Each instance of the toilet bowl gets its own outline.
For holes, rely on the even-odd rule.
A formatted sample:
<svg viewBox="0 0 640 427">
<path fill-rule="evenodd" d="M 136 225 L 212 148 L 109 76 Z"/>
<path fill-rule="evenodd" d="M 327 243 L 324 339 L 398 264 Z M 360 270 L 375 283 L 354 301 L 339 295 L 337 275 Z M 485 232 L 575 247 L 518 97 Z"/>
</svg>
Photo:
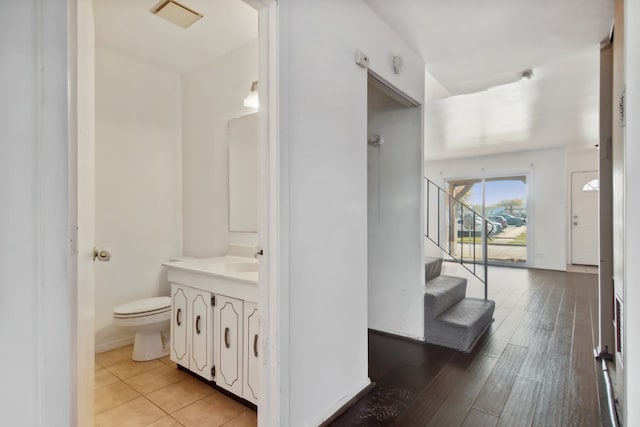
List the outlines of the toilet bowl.
<svg viewBox="0 0 640 427">
<path fill-rule="evenodd" d="M 168 354 L 168 346 L 163 346 L 162 332 L 169 330 L 170 323 L 171 300 L 169 296 L 157 297 L 133 301 L 116 307 L 113 311 L 113 323 L 117 326 L 135 332 L 134 346 L 132 358 L 135 361 L 146 361 L 161 358 Z"/>
</svg>

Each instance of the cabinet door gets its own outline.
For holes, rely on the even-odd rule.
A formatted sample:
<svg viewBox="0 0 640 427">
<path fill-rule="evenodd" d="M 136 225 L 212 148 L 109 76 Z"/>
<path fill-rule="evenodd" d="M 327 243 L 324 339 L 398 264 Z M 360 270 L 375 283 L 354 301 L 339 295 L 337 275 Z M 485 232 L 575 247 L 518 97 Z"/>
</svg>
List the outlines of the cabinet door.
<svg viewBox="0 0 640 427">
<path fill-rule="evenodd" d="M 245 302 L 244 307 L 244 376 L 243 397 L 248 400 L 256 404 L 258 403 L 258 396 L 260 380 L 260 364 L 259 360 L 260 352 L 259 323 L 260 321 L 258 308 L 257 304 Z"/>
<path fill-rule="evenodd" d="M 217 385 L 239 396 L 243 396 L 242 364 L 243 360 L 242 352 L 243 348 L 242 336 L 243 330 L 242 324 L 243 320 L 243 301 L 233 298 L 216 295 L 215 320 L 216 360 L 216 376 L 215 380 Z"/>
<path fill-rule="evenodd" d="M 190 357 L 190 370 L 195 373 L 209 380 L 213 380 L 213 374 L 212 370 L 213 366 L 213 322 L 211 296 L 208 292 L 192 289 L 190 303 L 191 320 L 190 335 L 191 340 Z"/>
<path fill-rule="evenodd" d="M 188 312 L 189 290 L 190 289 L 171 283 L 172 317 L 170 331 L 170 359 L 176 363 L 189 369 L 188 338 L 188 334 L 187 330 L 190 319 L 190 313 Z"/>
</svg>

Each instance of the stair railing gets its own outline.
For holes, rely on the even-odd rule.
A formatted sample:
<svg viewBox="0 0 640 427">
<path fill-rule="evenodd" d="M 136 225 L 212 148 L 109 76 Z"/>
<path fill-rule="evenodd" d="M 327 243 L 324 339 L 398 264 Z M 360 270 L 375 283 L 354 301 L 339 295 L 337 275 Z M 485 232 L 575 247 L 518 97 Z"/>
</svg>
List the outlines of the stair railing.
<svg viewBox="0 0 640 427">
<path fill-rule="evenodd" d="M 435 244 L 449 256 L 477 278 L 484 286 L 484 300 L 488 299 L 488 291 L 487 287 L 488 279 L 488 240 L 494 229 L 494 225 L 485 218 L 484 214 L 480 214 L 468 205 L 454 197 L 451 193 L 425 177 L 426 183 L 425 191 L 426 211 L 425 218 L 426 222 L 425 237 Z M 482 265 L 482 271 L 476 267 Z M 465 259 L 465 248 L 468 254 Z"/>
</svg>

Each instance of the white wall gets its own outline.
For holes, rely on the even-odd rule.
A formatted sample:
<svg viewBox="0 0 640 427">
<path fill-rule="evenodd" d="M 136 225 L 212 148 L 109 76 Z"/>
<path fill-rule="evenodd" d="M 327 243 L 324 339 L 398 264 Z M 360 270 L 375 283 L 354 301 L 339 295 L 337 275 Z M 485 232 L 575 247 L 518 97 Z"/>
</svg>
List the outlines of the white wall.
<svg viewBox="0 0 640 427">
<path fill-rule="evenodd" d="M 96 53 L 96 187 L 96 245 L 111 247 L 114 253 L 109 263 L 95 263 L 95 311 L 96 351 L 102 351 L 126 343 L 133 335 L 112 325 L 112 311 L 117 305 L 137 299 L 169 294 L 169 287 L 162 263 L 182 253 L 182 229 L 181 206 L 182 180 L 181 143 L 181 93 L 179 76 L 103 48 L 97 48 Z"/>
<path fill-rule="evenodd" d="M 4 371 L 0 392 L 2 399 L 2 425 L 41 426 L 71 426 L 74 366 L 76 295 L 69 285 L 69 264 L 70 260 L 68 211 L 68 101 L 69 89 L 67 83 L 67 2 L 62 0 L 0 2 L 0 54 L 3 64 L 0 68 L 0 113 L 2 117 L 0 132 L 0 190 L 3 199 L 0 214 L 0 319 L 2 323 L 0 338 L 4 345 L 0 358 Z"/>
<path fill-rule="evenodd" d="M 228 154 L 227 143 L 228 121 L 256 111 L 243 106 L 243 100 L 248 94 L 252 82 L 258 80 L 258 44 L 256 40 L 229 53 L 204 66 L 182 76 L 182 101 L 183 123 L 182 131 L 184 180 L 183 187 L 184 255 L 200 257 L 220 256 L 226 253 L 228 243 L 257 245 L 257 233 L 228 233 Z"/>
<path fill-rule="evenodd" d="M 527 175 L 528 245 L 528 263 L 530 267 L 565 271 L 567 255 L 566 186 L 565 149 L 552 149 L 490 156 L 426 162 L 425 175 L 443 188 L 445 181 L 450 179 L 491 177 L 521 175 Z"/>
<path fill-rule="evenodd" d="M 636 1 L 625 1 L 625 43 L 626 109 L 625 113 L 626 119 L 626 140 L 624 156 L 625 160 L 625 210 L 624 228 L 626 237 L 624 251 L 624 275 L 625 279 L 624 300 L 625 307 L 624 314 L 625 335 L 624 340 L 626 345 L 625 356 L 626 418 L 622 423 L 629 426 L 640 425 L 640 408 L 636 403 L 640 397 L 640 335 L 637 329 L 640 324 L 640 302 L 640 289 L 637 285 L 640 281 L 640 246 L 637 242 L 640 238 L 640 223 L 637 218 L 640 207 L 640 171 L 637 162 L 640 157 L 640 147 L 637 143 L 640 139 L 640 82 L 637 77 L 640 73 L 640 3 Z"/>
<path fill-rule="evenodd" d="M 566 201 L 567 210 L 565 214 L 565 219 L 567 226 L 567 263 L 571 264 L 572 220 L 571 216 L 572 196 L 571 192 L 572 186 L 571 179 L 573 172 L 599 171 L 599 150 L 595 147 L 566 149 Z M 598 243 L 597 236 L 593 237 L 592 242 L 596 247 Z"/>
<path fill-rule="evenodd" d="M 623 304 L 623 317 L 626 317 L 625 293 L 627 286 L 626 269 L 625 265 L 628 259 L 625 252 L 625 240 L 627 236 L 625 217 L 626 197 L 625 182 L 627 162 L 625 145 L 629 143 L 625 139 L 625 128 L 621 127 L 619 106 L 625 91 L 625 41 L 627 32 L 625 26 L 625 8 L 626 0 L 614 0 L 614 23 L 616 34 L 613 41 L 613 71 L 612 94 L 612 192 L 612 226 L 613 270 L 614 296 Z M 615 354 L 616 370 L 616 384 L 622 384 L 622 387 L 618 387 L 617 394 L 623 414 L 626 413 L 627 407 L 625 377 L 627 373 L 624 368 L 625 362 L 622 355 L 617 347 Z M 626 344 L 625 331 L 623 331 L 622 343 L 623 351 Z"/>
<path fill-rule="evenodd" d="M 575 149 L 566 149 L 566 161 L 567 177 L 570 179 L 571 172 L 590 171 L 597 171 L 599 167 L 599 154 L 598 148 L 592 147 Z"/>
<path fill-rule="evenodd" d="M 451 93 L 427 70 L 425 70 L 425 103 L 439 99 L 445 98 L 451 96 Z M 426 108 L 425 113 L 426 115 Z"/>
<path fill-rule="evenodd" d="M 367 71 L 354 64 L 354 53 L 358 48 L 370 57 L 371 67 L 394 85 L 422 103 L 424 93 L 424 62 L 360 0 L 344 1 L 283 0 L 279 2 L 280 42 L 280 176 L 280 215 L 283 220 L 278 231 L 283 257 L 281 263 L 280 302 L 289 306 L 289 329 L 281 331 L 281 342 L 289 344 L 289 351 L 282 357 L 290 362 L 282 367 L 286 381 L 283 390 L 283 425 L 300 426 L 318 425 L 369 383 L 367 370 Z M 405 69 L 401 75 L 393 75 L 391 60 L 394 54 L 404 57 Z"/>
<path fill-rule="evenodd" d="M 421 226 L 423 169 L 422 132 L 422 108 L 406 108 L 383 94 L 373 86 L 369 85 L 368 100 L 368 136 L 378 134 L 385 139 L 380 147 L 368 146 L 368 328 L 421 340 L 424 340 L 424 266 L 422 249 L 423 235 Z"/>
</svg>

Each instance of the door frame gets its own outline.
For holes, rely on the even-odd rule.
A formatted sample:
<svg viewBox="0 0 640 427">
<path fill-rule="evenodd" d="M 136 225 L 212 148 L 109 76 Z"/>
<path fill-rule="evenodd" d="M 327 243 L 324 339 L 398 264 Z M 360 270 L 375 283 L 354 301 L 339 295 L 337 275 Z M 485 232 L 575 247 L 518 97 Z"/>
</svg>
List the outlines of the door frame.
<svg viewBox="0 0 640 427">
<path fill-rule="evenodd" d="M 258 425 L 288 425 L 289 382 L 288 377 L 288 339 L 289 335 L 288 320 L 288 266 L 287 262 L 288 222 L 281 217 L 281 208 L 288 196 L 281 183 L 286 175 L 283 159 L 286 155 L 281 139 L 280 132 L 282 118 L 281 91 L 282 72 L 279 45 L 279 6 L 277 0 L 242 0 L 259 11 L 259 81 L 267 83 L 260 85 L 260 106 L 259 117 L 260 141 L 259 145 L 260 157 L 259 245 L 264 254 L 259 267 L 259 308 L 261 315 L 259 330 L 261 338 L 261 368 L 259 398 Z"/>
<path fill-rule="evenodd" d="M 280 216 L 280 205 L 286 197 L 280 186 L 282 180 L 280 136 L 280 67 L 277 0 L 241 0 L 259 11 L 259 79 L 267 84 L 261 84 L 260 133 L 261 171 L 259 241 L 266 254 L 260 264 L 259 299 L 262 318 L 260 329 L 262 337 L 261 409 L 258 416 L 258 425 L 288 425 L 288 362 L 282 355 L 288 355 L 288 283 L 286 276 L 281 277 L 280 272 L 286 270 L 285 245 L 288 228 Z M 68 141 L 69 155 L 68 205 L 70 210 L 69 237 L 71 244 L 79 247 L 69 255 L 69 296 L 74 303 L 70 328 L 72 355 L 70 363 L 70 393 L 69 400 L 72 425 L 93 425 L 94 374 L 93 299 L 94 289 L 93 280 L 84 280 L 88 273 L 81 266 L 91 265 L 86 255 L 93 251 L 93 242 L 78 240 L 78 214 L 86 202 L 81 195 L 94 176 L 83 176 L 86 171 L 77 157 L 85 142 L 93 151 L 94 109 L 82 96 L 90 87 L 95 75 L 94 62 L 95 43 L 91 0 L 69 0 L 67 4 L 68 61 L 69 101 L 68 111 L 69 133 Z M 92 223 L 88 223 L 85 233 L 93 233 Z M 87 96 L 94 97 L 92 88 Z"/>
</svg>

